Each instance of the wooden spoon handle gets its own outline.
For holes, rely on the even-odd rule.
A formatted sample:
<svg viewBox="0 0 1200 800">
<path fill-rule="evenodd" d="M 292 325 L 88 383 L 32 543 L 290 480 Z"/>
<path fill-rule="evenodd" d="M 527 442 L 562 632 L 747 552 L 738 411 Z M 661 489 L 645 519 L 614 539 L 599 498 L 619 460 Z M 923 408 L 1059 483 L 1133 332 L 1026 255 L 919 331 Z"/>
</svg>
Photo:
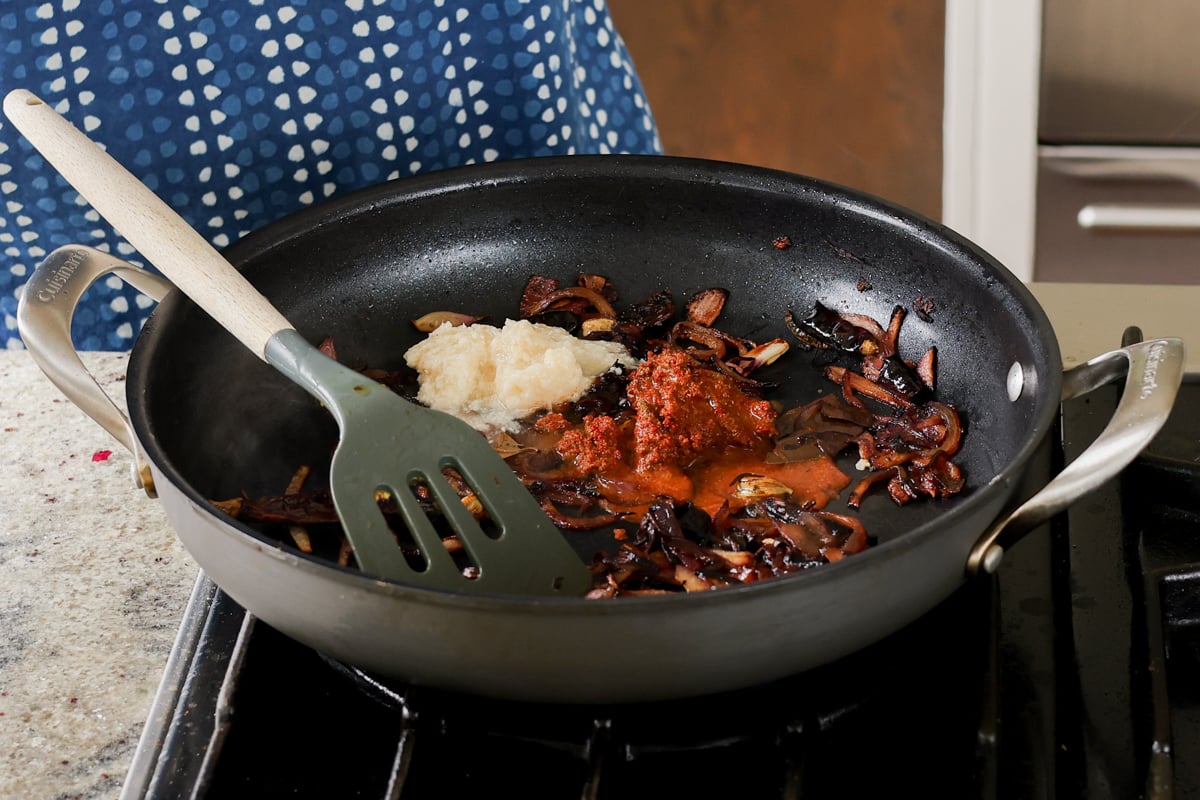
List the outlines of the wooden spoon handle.
<svg viewBox="0 0 1200 800">
<path fill-rule="evenodd" d="M 15 126 L 97 211 L 174 284 L 259 357 L 263 359 L 267 341 L 279 330 L 292 329 L 291 324 L 217 251 L 160 198 L 72 124 L 29 91 L 18 88 L 4 98 L 3 111 Z"/>
</svg>

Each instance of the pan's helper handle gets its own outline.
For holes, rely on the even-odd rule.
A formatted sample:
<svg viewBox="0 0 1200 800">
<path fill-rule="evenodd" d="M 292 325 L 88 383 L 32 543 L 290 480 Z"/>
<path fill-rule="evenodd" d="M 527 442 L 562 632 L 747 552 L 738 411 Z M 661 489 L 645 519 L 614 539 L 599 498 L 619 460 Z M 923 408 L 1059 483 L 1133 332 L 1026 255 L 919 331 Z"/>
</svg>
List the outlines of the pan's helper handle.
<svg viewBox="0 0 1200 800">
<path fill-rule="evenodd" d="M 111 272 L 156 301 L 161 301 L 173 287 L 170 283 L 157 276 L 102 251 L 79 245 L 66 245 L 51 252 L 38 266 L 26 284 L 18 305 L 17 316 L 19 333 L 34 361 L 53 383 L 76 405 L 98 423 L 134 455 L 134 482 L 151 496 L 155 496 L 153 480 L 145 458 L 127 417 L 116 403 L 107 395 L 81 360 L 71 341 L 71 320 L 80 298 L 95 281 Z"/>
<path fill-rule="evenodd" d="M 276 333 L 293 327 L 264 297 L 198 233 L 140 181 L 67 120 L 28 90 L 18 89 L 6 95 L 2 108 L 14 125 L 81 195 L 165 276 L 264 361 L 266 342 Z"/>
<path fill-rule="evenodd" d="M 1182 341 L 1174 338 L 1162 338 L 1139 343 L 1095 357 L 1085 364 L 1064 373 L 1063 401 L 1079 396 L 1125 377 L 1125 385 L 1115 413 L 1105 428 L 1090 446 L 1041 490 L 1019 507 L 1002 517 L 976 544 L 968 557 L 967 574 L 993 573 L 999 566 L 1005 550 L 1023 535 L 1066 508 L 1074 501 L 1118 475 L 1150 442 L 1161 429 L 1170 413 L 1183 376 L 1184 350 Z"/>
</svg>

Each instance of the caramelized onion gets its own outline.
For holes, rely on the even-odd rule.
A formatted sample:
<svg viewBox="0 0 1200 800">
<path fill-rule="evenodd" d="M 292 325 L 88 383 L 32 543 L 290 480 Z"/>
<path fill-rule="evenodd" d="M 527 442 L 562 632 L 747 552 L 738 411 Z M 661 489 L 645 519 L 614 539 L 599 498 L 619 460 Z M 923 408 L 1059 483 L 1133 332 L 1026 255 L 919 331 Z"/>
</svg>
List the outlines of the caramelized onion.
<svg viewBox="0 0 1200 800">
<path fill-rule="evenodd" d="M 599 316 L 607 318 L 615 318 L 616 313 L 610 302 L 602 295 L 594 289 L 582 286 L 574 286 L 555 289 L 544 296 L 533 305 L 527 316 L 531 316 L 548 310 L 557 303 L 569 299 L 581 299 L 594 309 Z"/>
<path fill-rule="evenodd" d="M 709 288 L 696 293 L 689 301 L 686 314 L 687 321 L 707 327 L 711 327 L 720 315 L 729 296 L 729 292 L 721 288 Z"/>
<path fill-rule="evenodd" d="M 438 311 L 426 314 L 412 321 L 413 326 L 420 332 L 428 333 L 447 323 L 453 326 L 468 325 L 481 321 L 483 317 L 448 311 Z"/>
</svg>

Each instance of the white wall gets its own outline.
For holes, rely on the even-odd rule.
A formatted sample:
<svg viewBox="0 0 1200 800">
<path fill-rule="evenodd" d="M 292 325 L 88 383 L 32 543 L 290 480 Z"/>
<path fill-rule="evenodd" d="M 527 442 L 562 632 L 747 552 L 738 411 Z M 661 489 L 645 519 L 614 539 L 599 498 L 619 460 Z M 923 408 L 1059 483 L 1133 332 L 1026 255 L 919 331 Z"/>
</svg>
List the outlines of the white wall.
<svg viewBox="0 0 1200 800">
<path fill-rule="evenodd" d="M 946 0 L 946 21 L 943 176 L 943 222 L 987 250 L 1026 283 L 1033 277 L 1034 205 L 1036 182 L 1038 79 L 1041 31 L 1041 0 Z"/>
</svg>

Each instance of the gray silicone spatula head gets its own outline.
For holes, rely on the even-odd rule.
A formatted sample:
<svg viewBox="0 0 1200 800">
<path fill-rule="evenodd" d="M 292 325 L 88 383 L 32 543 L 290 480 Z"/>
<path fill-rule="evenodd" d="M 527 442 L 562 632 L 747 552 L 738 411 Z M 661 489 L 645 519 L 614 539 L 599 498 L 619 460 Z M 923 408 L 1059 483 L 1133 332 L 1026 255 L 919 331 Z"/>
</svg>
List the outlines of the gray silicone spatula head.
<svg viewBox="0 0 1200 800">
<path fill-rule="evenodd" d="M 578 556 L 517 477 L 481 434 L 451 415 L 417 406 L 317 351 L 294 330 L 278 332 L 266 345 L 267 361 L 322 400 L 338 421 L 341 437 L 333 458 L 330 479 L 335 505 L 359 564 L 365 571 L 414 584 L 492 593 L 581 595 L 591 585 L 590 574 Z M 381 495 L 394 501 L 420 551 L 419 559 L 407 557 L 389 530 L 377 502 Z M 415 487 L 424 487 L 470 561 L 466 578 L 461 560 L 454 559 L 443 544 L 442 534 L 415 493 Z M 442 472 L 446 469 L 457 471 L 481 503 L 490 524 L 480 524 Z"/>
<path fill-rule="evenodd" d="M 469 592 L 556 595 L 582 594 L 591 583 L 587 568 L 514 474 L 483 437 L 459 419 L 415 405 L 320 353 L 210 244 L 137 179 L 64 118 L 28 91 L 17 89 L 4 98 L 4 113 L 52 165 L 118 230 L 175 285 L 247 347 L 324 402 L 339 422 L 340 438 L 331 469 L 331 488 L 337 510 L 361 568 L 373 575 L 415 585 Z M 413 486 L 426 486 L 446 523 L 473 562 L 469 577 L 448 557 L 445 545 L 414 495 Z M 377 499 L 381 491 L 395 500 L 419 550 L 424 567 L 412 565 L 386 523 Z M 496 535 L 490 537 L 467 510 L 443 477 L 445 467 L 457 470 L 482 502 Z"/>
</svg>

